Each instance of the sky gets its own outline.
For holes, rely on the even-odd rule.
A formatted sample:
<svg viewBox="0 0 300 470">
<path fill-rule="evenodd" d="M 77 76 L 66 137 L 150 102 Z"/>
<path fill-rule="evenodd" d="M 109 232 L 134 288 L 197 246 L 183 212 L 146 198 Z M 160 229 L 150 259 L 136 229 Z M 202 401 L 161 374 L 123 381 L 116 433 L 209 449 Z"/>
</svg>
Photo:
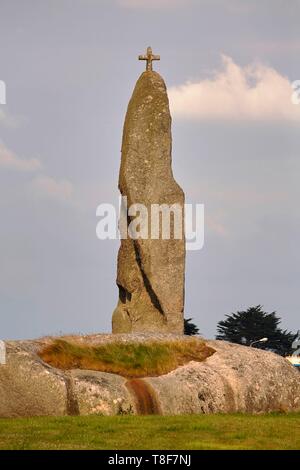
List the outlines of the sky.
<svg viewBox="0 0 300 470">
<path fill-rule="evenodd" d="M 173 121 L 173 167 L 175 178 L 184 190 L 187 202 L 205 204 L 205 243 L 202 250 L 187 252 L 185 317 L 192 317 L 205 337 L 214 338 L 217 324 L 226 314 L 260 304 L 268 311 L 276 311 L 282 319 L 282 327 L 294 331 L 300 329 L 299 298 L 300 251 L 298 246 L 300 227 L 299 205 L 300 187 L 299 139 L 300 135 L 300 105 L 292 103 L 292 82 L 300 79 L 299 57 L 300 49 L 300 0 L 42 0 L 0 0 L 0 79 L 6 83 L 6 103 L 0 106 L 0 338 L 31 338 L 44 335 L 111 331 L 111 316 L 119 298 L 115 283 L 118 240 L 99 240 L 96 236 L 96 208 L 101 203 L 118 204 L 118 179 L 122 130 L 126 109 L 136 81 L 146 65 L 136 59 L 150 45 L 162 59 L 153 65 L 166 81 Z"/>
</svg>

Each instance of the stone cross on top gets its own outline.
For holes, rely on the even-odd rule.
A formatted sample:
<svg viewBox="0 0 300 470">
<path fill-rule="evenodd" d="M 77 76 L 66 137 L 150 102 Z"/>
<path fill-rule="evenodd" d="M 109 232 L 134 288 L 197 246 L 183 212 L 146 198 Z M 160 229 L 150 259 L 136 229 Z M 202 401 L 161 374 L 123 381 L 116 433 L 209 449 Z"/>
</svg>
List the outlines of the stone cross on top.
<svg viewBox="0 0 300 470">
<path fill-rule="evenodd" d="M 152 61 L 155 60 L 160 60 L 160 55 L 153 55 L 152 52 L 152 48 L 148 46 L 146 55 L 139 55 L 138 59 L 141 60 L 145 60 L 147 61 L 146 66 L 146 71 L 151 71 L 153 70 L 152 65 Z"/>
</svg>

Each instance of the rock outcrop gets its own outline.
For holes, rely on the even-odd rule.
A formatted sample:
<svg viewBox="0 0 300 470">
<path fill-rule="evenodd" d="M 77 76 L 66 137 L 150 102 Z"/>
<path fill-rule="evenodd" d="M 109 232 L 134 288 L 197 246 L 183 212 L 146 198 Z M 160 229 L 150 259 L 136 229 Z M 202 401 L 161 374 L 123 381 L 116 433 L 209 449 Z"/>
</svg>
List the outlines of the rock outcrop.
<svg viewBox="0 0 300 470">
<path fill-rule="evenodd" d="M 67 376 L 62 371 L 54 369 L 42 362 L 36 354 L 16 343 L 11 346 L 8 342 L 7 347 L 7 365 L 0 365 L 0 417 L 24 417 L 44 415 L 48 415 L 59 416 L 69 414 L 69 403 L 67 389 Z"/>
<path fill-rule="evenodd" d="M 145 71 L 138 80 L 128 107 L 123 132 L 122 155 L 119 182 L 119 188 L 122 196 L 126 196 L 128 208 L 135 204 L 141 204 L 148 210 L 148 216 L 141 212 L 137 214 L 148 234 L 148 238 L 122 239 L 118 257 L 117 284 L 119 288 L 119 303 L 113 314 L 112 325 L 113 333 L 149 332 L 168 332 L 176 334 L 183 334 L 184 283 L 185 261 L 185 247 L 183 223 L 184 201 L 184 193 L 174 179 L 171 164 L 171 119 L 166 87 L 161 75 L 152 71 Z M 158 239 L 151 238 L 151 227 L 155 227 L 156 214 L 152 216 L 151 208 L 153 204 L 170 206 L 176 205 L 177 214 L 181 215 L 182 229 L 177 225 L 177 234 L 174 225 L 177 216 L 172 215 L 171 221 L 170 239 L 162 239 L 162 222 L 158 228 Z M 134 219 L 134 213 L 125 214 L 125 223 L 128 227 Z M 179 231 L 181 238 L 176 238 Z"/>
<path fill-rule="evenodd" d="M 167 415 L 227 412 L 236 412 L 259 413 L 275 411 L 300 411 L 300 374 L 287 360 L 273 353 L 220 341 L 206 341 L 217 352 L 202 362 L 191 362 L 165 375 L 131 380 L 114 374 L 85 370 L 77 370 L 65 371 L 56 369 L 43 362 L 37 354 L 42 347 L 51 342 L 51 337 L 35 341 L 7 342 L 7 365 L 0 365 L 0 417 L 79 415 L 88 415 L 92 414 L 105 415 L 157 413 Z M 80 337 L 78 341 L 94 345 L 104 341 L 147 341 L 147 335 L 96 335 L 91 337 Z"/>
<path fill-rule="evenodd" d="M 291 367 L 286 359 L 273 353 L 221 341 L 211 341 L 207 342 L 217 352 L 202 363 L 192 362 L 164 376 L 149 378 L 147 380 L 155 390 L 158 401 L 164 414 L 211 413 L 232 413 L 236 412 L 255 413 L 300 410 L 300 374 L 295 368 Z"/>
</svg>

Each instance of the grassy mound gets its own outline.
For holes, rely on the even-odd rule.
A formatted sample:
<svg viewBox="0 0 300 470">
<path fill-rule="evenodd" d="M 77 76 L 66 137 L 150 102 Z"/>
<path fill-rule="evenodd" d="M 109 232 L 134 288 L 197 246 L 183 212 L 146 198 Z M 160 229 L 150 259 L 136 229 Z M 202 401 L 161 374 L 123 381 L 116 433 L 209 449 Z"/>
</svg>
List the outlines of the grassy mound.
<svg viewBox="0 0 300 470">
<path fill-rule="evenodd" d="M 143 343 L 133 342 L 126 343 L 114 342 L 93 346 L 83 345 L 61 339 L 58 339 L 40 351 L 39 356 L 47 363 L 54 367 L 61 369 L 83 369 L 94 370 L 113 373 L 132 378 L 138 377 L 155 376 L 165 374 L 190 361 L 202 361 L 214 353 L 214 349 L 206 346 L 205 342 L 198 339 L 165 341 L 151 341 Z"/>
</svg>

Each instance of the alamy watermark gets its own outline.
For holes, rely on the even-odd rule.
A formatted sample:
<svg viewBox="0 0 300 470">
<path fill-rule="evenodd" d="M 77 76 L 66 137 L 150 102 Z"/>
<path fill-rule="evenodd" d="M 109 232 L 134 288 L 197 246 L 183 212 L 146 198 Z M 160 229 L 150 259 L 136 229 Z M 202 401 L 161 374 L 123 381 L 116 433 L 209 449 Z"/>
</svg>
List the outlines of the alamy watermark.
<svg viewBox="0 0 300 470">
<path fill-rule="evenodd" d="M 171 204 L 151 204 L 148 206 L 140 203 L 136 203 L 128 206 L 128 201 L 126 196 L 122 196 L 120 200 L 119 208 L 117 210 L 114 205 L 109 203 L 101 204 L 97 207 L 96 216 L 101 218 L 97 224 L 96 231 L 97 237 L 101 240 L 109 239 L 113 240 L 130 238 L 134 240 L 140 239 L 163 240 L 182 240 L 185 236 L 186 244 L 187 251 L 201 250 L 204 245 L 204 204 L 186 204 L 182 205 L 177 203 Z"/>
<path fill-rule="evenodd" d="M 0 80 L 0 105 L 5 105 L 6 103 L 6 85 L 4 81 L 2 80 Z"/>
<path fill-rule="evenodd" d="M 4 341 L 0 340 L 0 365 L 5 365 L 6 363 L 6 346 Z"/>
</svg>

